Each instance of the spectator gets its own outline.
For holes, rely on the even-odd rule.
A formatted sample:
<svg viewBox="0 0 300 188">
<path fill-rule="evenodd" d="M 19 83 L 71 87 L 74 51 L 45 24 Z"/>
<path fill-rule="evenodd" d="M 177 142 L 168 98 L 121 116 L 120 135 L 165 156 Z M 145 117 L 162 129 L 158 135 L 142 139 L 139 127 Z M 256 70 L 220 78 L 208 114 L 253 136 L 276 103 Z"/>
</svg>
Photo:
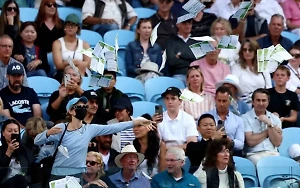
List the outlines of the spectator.
<svg viewBox="0 0 300 188">
<path fill-rule="evenodd" d="M 166 149 L 165 144 L 162 140 L 162 143 L 159 138 L 156 130 L 150 130 L 144 129 L 146 128 L 141 126 L 139 127 L 135 127 L 133 130 L 135 137 L 134 141 L 133 139 L 133 144 L 137 151 L 143 154 L 144 154 L 145 158 L 143 162 L 142 162 L 136 170 L 140 173 L 145 173 L 149 176 L 152 177 L 158 173 L 159 172 L 165 169 L 165 155 Z M 145 117 L 147 119 L 152 120 L 150 115 L 149 114 L 145 114 L 141 117 Z"/>
<path fill-rule="evenodd" d="M 191 36 L 194 37 L 209 36 L 210 34 L 210 29 L 212 25 L 212 24 L 217 18 L 217 16 L 216 15 L 212 13 L 208 13 L 203 11 L 201 11 L 196 15 L 198 16 L 194 17 L 192 27 Z"/>
<path fill-rule="evenodd" d="M 229 21 L 231 24 L 233 30 L 233 34 L 239 35 L 239 40 L 242 41 L 246 38 L 246 39 L 250 39 L 257 40 L 265 36 L 269 33 L 268 28 L 267 20 L 259 16 L 259 14 L 254 10 L 255 6 L 255 4 L 254 0 L 252 0 L 252 5 L 247 14 L 245 18 L 239 21 L 235 18 L 230 17 Z"/>
<path fill-rule="evenodd" d="M 198 142 L 191 142 L 187 144 L 186 155 L 189 159 L 191 163 L 191 166 L 189 170 L 189 173 L 193 174 L 199 167 L 200 165 L 200 169 L 202 165 L 201 163 L 205 156 L 206 150 L 210 142 L 214 139 L 218 139 L 227 134 L 221 129 L 217 130 L 216 127 L 215 118 L 210 114 L 202 114 L 199 119 L 197 125 L 198 123 L 197 129 L 201 137 L 199 136 Z"/>
<path fill-rule="evenodd" d="M 194 120 L 192 116 L 180 109 L 181 101 L 183 100 L 179 99 L 181 92 L 178 88 L 174 87 L 169 87 L 161 96 L 163 97 L 165 105 L 167 110 L 163 114 L 163 118 L 158 120 L 159 116 L 155 115 L 153 119 L 156 122 L 160 122 L 158 125 L 158 132 L 160 137 L 166 144 L 167 148 L 174 146 L 186 149 L 186 145 L 190 142 L 196 142 L 198 134 L 196 129 L 196 125 Z"/>
<path fill-rule="evenodd" d="M 270 88 L 272 87 L 270 74 L 269 72 L 258 72 L 257 59 L 257 55 L 256 51 L 260 48 L 257 42 L 253 40 L 248 40 L 248 39 L 244 41 L 243 41 L 241 45 L 241 48 L 239 52 L 239 62 L 235 65 L 232 68 L 232 74 L 238 77 L 238 78 L 240 82 L 242 93 L 241 99 L 245 101 L 248 105 L 250 108 L 251 106 L 251 96 L 254 90 L 258 88 Z"/>
<path fill-rule="evenodd" d="M 82 95 L 83 91 L 80 87 L 80 86 L 82 82 L 82 77 L 75 72 L 70 66 L 67 66 L 64 70 L 64 74 L 69 74 L 71 79 L 66 85 L 64 80 L 63 79 L 62 83 L 58 89 L 51 94 L 48 105 L 47 109 L 47 113 L 50 117 L 50 121 L 55 122 L 53 123 L 61 122 L 65 120 L 66 109 L 65 108 L 68 102 L 72 99 L 76 97 L 80 97 Z"/>
<path fill-rule="evenodd" d="M 122 169 L 117 173 L 110 176 L 109 177 L 110 180 L 114 183 L 117 188 L 125 188 L 129 186 L 130 184 L 130 187 L 137 187 L 150 188 L 150 185 L 149 180 L 140 174 L 138 174 L 136 170 L 138 166 L 142 163 L 144 159 L 144 155 L 140 153 L 137 152 L 133 145 L 127 145 L 122 149 L 121 153 L 117 156 L 116 155 L 115 161 L 116 165 Z"/>
<path fill-rule="evenodd" d="M 226 75 L 230 74 L 230 69 L 228 65 L 226 65 L 218 60 L 218 56 L 220 52 L 220 49 L 214 49 L 216 50 L 207 53 L 206 56 L 201 59 L 198 60 L 191 63 L 190 66 L 199 66 L 202 71 L 203 75 L 205 79 L 204 87 L 204 91 L 213 95 L 214 97 L 215 93 L 215 84 L 219 81 L 223 80 L 226 76 Z M 217 42 L 212 42 L 213 47 L 217 47 Z M 219 74 L 214 74 L 217 72 Z"/>
<path fill-rule="evenodd" d="M 204 92 L 204 85 L 205 81 L 202 73 L 198 66 L 192 66 L 188 68 L 188 71 L 186 76 L 187 82 L 187 88 L 184 88 L 201 96 L 204 100 L 200 102 L 194 102 L 186 100 L 182 100 L 181 106 L 182 110 L 193 116 L 194 120 L 197 121 L 201 114 L 205 112 L 213 109 L 215 104 L 213 96 L 211 94 Z"/>
<path fill-rule="evenodd" d="M 152 20 L 151 21 L 153 28 L 159 23 L 160 23 L 157 30 L 157 37 L 156 43 L 163 49 L 161 50 L 165 50 L 167 46 L 167 42 L 171 39 L 177 36 L 177 31 L 176 27 L 177 17 L 173 14 L 170 11 L 174 3 L 174 0 L 159 0 L 158 3 L 158 11 L 148 19 Z"/>
<path fill-rule="evenodd" d="M 223 36 L 227 36 L 232 34 L 232 30 L 229 22 L 226 20 L 222 18 L 218 18 L 212 23 L 210 33 L 219 43 Z M 237 62 L 238 58 L 238 51 L 240 50 L 241 44 L 238 42 L 237 41 L 236 49 L 221 49 L 220 53 L 218 56 L 218 60 L 223 62 L 231 67 L 232 66 Z"/>
<path fill-rule="evenodd" d="M 169 75 L 180 80 L 185 84 L 186 82 L 186 78 L 187 68 L 189 67 L 190 63 L 194 61 L 195 57 L 191 50 L 189 46 L 197 42 L 196 40 L 190 38 L 191 35 L 190 35 L 192 27 L 192 19 L 190 19 L 177 24 L 178 31 L 178 35 L 173 39 L 168 41 L 166 52 L 167 59 L 166 64 L 168 67 Z"/>
<path fill-rule="evenodd" d="M 2 125 L 1 134 L 1 140 L 2 146 L 0 146 L 0 170 L 0 186 L 3 187 L 21 188 L 25 188 L 29 185 L 30 169 L 29 170 L 30 165 L 33 160 L 33 156 L 32 156 L 30 151 L 25 148 L 20 141 L 21 140 L 13 139 L 12 134 L 17 134 L 20 139 L 20 126 L 17 121 L 12 119 L 7 119 L 9 120 L 4 121 Z"/>
<path fill-rule="evenodd" d="M 52 46 L 53 42 L 59 38 L 64 36 L 63 24 L 63 20 L 60 19 L 58 14 L 57 7 L 55 0 L 42 0 L 37 17 L 36 18 L 35 22 L 37 26 L 37 34 L 36 45 L 45 50 L 47 53 L 52 52 Z"/>
<path fill-rule="evenodd" d="M 151 187 L 153 188 L 174 187 L 192 187 L 199 188 L 201 187 L 199 181 L 191 174 L 190 174 L 183 169 L 183 166 L 185 162 L 185 154 L 183 149 L 182 148 L 172 147 L 167 150 L 166 159 L 167 169 L 164 171 L 154 176 L 151 182 Z"/>
<path fill-rule="evenodd" d="M 103 116 L 96 116 L 96 113 L 98 109 L 98 103 L 97 99 L 98 97 L 95 91 L 93 90 L 86 90 L 88 91 L 83 91 L 85 92 L 81 95 L 88 99 L 88 102 L 87 113 L 84 119 L 84 123 L 85 122 L 89 124 L 104 124 L 106 123 Z"/>
<path fill-rule="evenodd" d="M 3 114 L 8 117 L 11 117 L 15 119 L 19 122 L 22 129 L 24 128 L 27 120 L 32 117 L 41 117 L 41 108 L 39 100 L 37 95 L 35 91 L 30 87 L 22 86 L 24 77 L 24 68 L 22 64 L 18 62 L 15 62 L 8 65 L 7 70 L 7 77 L 9 81 L 9 85 L 4 88 L 0 91 L 0 95 L 4 103 L 4 107 Z"/>
<path fill-rule="evenodd" d="M 146 81 L 152 78 L 158 77 L 163 75 L 160 71 L 159 73 L 159 69 L 157 64 L 153 62 L 146 62 L 142 64 L 141 67 L 136 69 L 135 72 L 139 75 L 135 78 L 139 80 L 143 83 L 144 85 Z"/>
<path fill-rule="evenodd" d="M 17 2 L 13 0 L 8 0 L 3 4 L 0 18 L 0 36 L 7 35 L 8 35 L 15 41 L 19 33 L 19 30 L 21 26 L 20 15 L 20 11 L 19 6 Z"/>
<path fill-rule="evenodd" d="M 299 69 L 300 63 L 300 46 L 298 46 L 294 45 L 289 52 L 293 57 L 293 59 L 289 60 L 287 66 L 290 70 L 291 74 L 290 78 L 286 84 L 286 86 L 288 90 L 296 92 L 296 93 L 299 97 L 300 91 L 300 67 Z"/>
<path fill-rule="evenodd" d="M 203 170 L 199 168 L 194 174 L 198 179 L 201 184 L 201 187 L 204 188 L 216 187 L 229 188 L 235 187 L 244 188 L 244 181 L 242 176 L 239 172 L 235 170 L 232 157 L 230 152 L 231 144 L 227 139 L 219 139 L 212 141 L 207 149 L 205 160 L 203 164 Z"/>
<path fill-rule="evenodd" d="M 2 35 L 4 36 L 0 36 L 0 78 L 1 76 L 0 83 L 0 89 L 2 89 L 7 86 L 9 85 L 8 78 L 7 80 L 6 74 L 7 68 L 9 64 L 18 62 L 15 59 L 11 58 L 13 46 L 13 42 L 11 38 L 7 35 Z M 26 72 L 24 72 L 24 77 L 23 84 L 24 86 L 28 86 Z"/>
<path fill-rule="evenodd" d="M 269 101 L 270 96 L 269 92 L 265 89 L 260 88 L 254 91 L 252 95 L 252 102 L 253 108 L 248 112 L 242 116 L 244 121 L 245 131 L 245 144 L 246 142 L 245 148 L 246 158 L 253 162 L 256 165 L 259 160 L 264 157 L 269 156 L 280 156 L 276 148 L 280 145 L 282 141 L 282 137 L 281 122 L 278 116 L 275 115 L 268 111 L 267 110 L 267 106 L 269 105 Z"/>
<path fill-rule="evenodd" d="M 79 178 L 86 168 L 85 164 L 85 160 L 89 142 L 94 137 L 103 135 L 112 134 L 136 126 L 143 124 L 143 126 L 146 126 L 152 129 L 152 126 L 149 120 L 142 118 L 129 122 L 119 123 L 108 126 L 103 126 L 96 124 L 82 124 L 82 120 L 83 120 L 86 114 L 86 106 L 87 100 L 84 96 L 80 98 L 74 98 L 67 103 L 66 108 L 71 120 L 68 124 L 60 123 L 56 125 L 49 130 L 44 131 L 35 137 L 34 144 L 39 145 L 52 141 L 57 144 L 65 131 L 68 130 L 68 132 L 63 136 L 62 141 L 63 145 L 68 149 L 69 159 L 59 152 L 58 151 L 53 166 L 51 174 L 52 174 L 51 180 L 61 179 L 67 175 L 71 175 Z M 78 138 L 80 138 L 80 142 L 78 142 Z"/>
<path fill-rule="evenodd" d="M 299 2 L 294 0 L 285 0 L 282 4 L 283 9 L 286 19 L 287 27 L 295 34 L 299 36 L 300 36 L 300 15 Z"/>
<path fill-rule="evenodd" d="M 288 51 L 289 51 L 293 44 L 288 38 L 281 36 L 281 34 L 284 29 L 284 18 L 282 15 L 278 14 L 274 14 L 271 18 L 271 20 L 269 24 L 269 31 L 270 33 L 264 37 L 257 40 L 258 43 L 261 48 L 267 48 L 273 45 L 275 46 L 278 44 L 279 44 Z"/>
<path fill-rule="evenodd" d="M 230 102 L 230 91 L 227 87 L 221 86 L 216 91 L 215 101 L 216 103 L 216 108 L 208 112 L 208 113 L 213 115 L 219 126 L 219 125 L 224 126 L 224 130 L 227 136 L 227 139 L 231 141 L 233 148 L 233 155 L 238 156 L 242 156 L 242 150 L 244 147 L 244 142 L 245 138 L 244 131 L 244 124 L 242 119 L 238 116 L 234 114 L 229 110 Z"/>
<path fill-rule="evenodd" d="M 82 9 L 82 16 L 83 24 L 87 26 L 90 29 L 99 33 L 103 37 L 105 33 L 111 30 L 121 29 L 130 30 L 131 26 L 136 22 L 137 16 L 130 4 L 123 0 L 119 1 L 119 3 L 114 2 L 105 0 L 103 1 L 85 0 Z"/>
<path fill-rule="evenodd" d="M 242 94 L 242 91 L 239 83 L 239 79 L 234 75 L 232 74 L 230 74 L 226 76 L 224 80 L 221 81 L 216 83 L 216 89 L 217 89 L 222 86 L 225 87 L 227 87 L 230 91 L 233 102 L 231 99 L 229 110 L 230 108 L 230 111 L 239 116 L 243 114 L 244 114 L 250 110 L 248 106 L 244 101 L 239 98 Z"/>
<path fill-rule="evenodd" d="M 4 108 L 2 99 L 0 97 L 0 122 L 2 122 L 7 119 L 9 118 L 5 116 L 3 114 L 3 108 Z M 0 127 L 1 129 L 1 124 Z"/>
<path fill-rule="evenodd" d="M 215 14 L 217 17 L 221 17 L 227 20 L 229 19 L 231 15 L 232 15 L 238 11 L 239 5 L 242 0 L 216 0 L 214 4 L 211 7 L 210 12 Z"/>
<path fill-rule="evenodd" d="M 282 123 L 282 128 L 296 127 L 295 123 L 297 119 L 298 110 L 299 106 L 298 98 L 296 93 L 287 89 L 286 86 L 287 81 L 290 79 L 291 72 L 290 71 L 286 66 L 280 65 L 276 70 L 274 73 L 273 78 L 275 82 L 275 87 L 268 89 L 270 96 L 270 102 L 267 108 L 267 110 L 276 115 L 278 115 Z"/>
<path fill-rule="evenodd" d="M 26 71 L 28 77 L 35 76 L 46 76 L 50 69 L 47 58 L 47 52 L 42 49 L 38 46 L 34 44 L 35 41 L 37 37 L 36 28 L 36 26 L 34 22 L 25 22 L 21 25 L 20 32 L 20 36 L 16 42 L 13 49 L 13 57 L 18 61 L 22 63 L 26 70 Z"/>
<path fill-rule="evenodd" d="M 82 54 L 82 50 L 90 48 L 89 44 L 85 41 L 78 38 L 77 35 L 80 35 L 80 29 L 81 31 L 80 24 L 78 16 L 75 14 L 71 14 L 66 17 L 64 27 L 65 36 L 60 38 L 55 41 L 52 46 L 53 58 L 54 62 L 57 72 L 55 78 L 59 81 L 61 81 L 63 77 L 63 71 L 65 67 L 69 65 L 68 60 L 70 57 L 74 64 L 79 70 L 80 76 L 86 76 L 86 69 L 90 66 L 91 58 L 87 56 Z"/>
<path fill-rule="evenodd" d="M 136 37 L 135 41 L 129 43 L 126 48 L 125 56 L 125 60 L 127 72 L 127 76 L 131 77 L 135 77 L 138 75 L 134 72 L 136 68 L 140 68 L 143 64 L 150 61 L 156 63 L 160 68 L 162 61 L 162 50 L 159 45 L 155 43 L 153 46 L 150 42 L 151 33 L 153 28 L 150 19 L 140 19 L 137 25 L 136 33 Z"/>
</svg>

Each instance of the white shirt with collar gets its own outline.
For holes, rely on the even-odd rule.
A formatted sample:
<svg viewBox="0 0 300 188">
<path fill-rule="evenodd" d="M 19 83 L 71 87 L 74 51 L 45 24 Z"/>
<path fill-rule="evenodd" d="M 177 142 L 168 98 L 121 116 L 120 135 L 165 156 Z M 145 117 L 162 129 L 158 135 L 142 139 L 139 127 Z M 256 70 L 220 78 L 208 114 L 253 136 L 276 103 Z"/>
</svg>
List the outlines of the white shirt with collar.
<svg viewBox="0 0 300 188">
<path fill-rule="evenodd" d="M 217 0 L 212 6 L 210 10 L 210 12 L 215 14 L 217 17 L 221 17 L 228 20 L 230 16 L 237 12 L 239 7 L 239 5 L 235 7 L 234 6 L 231 1 L 232 0 Z"/>
<path fill-rule="evenodd" d="M 187 113 L 182 110 L 179 110 L 179 112 L 176 118 L 172 120 L 169 116 L 167 112 L 168 111 L 163 112 L 163 120 L 162 122 L 158 124 L 158 132 L 161 139 L 165 142 L 167 146 L 173 146 L 185 144 L 187 140 L 187 137 L 194 136 L 198 137 L 198 132 L 197 130 L 195 121 L 193 117 Z"/>
<path fill-rule="evenodd" d="M 187 42 L 190 38 L 191 34 L 188 34 L 190 35 L 186 38 L 185 38 L 181 35 L 178 34 L 178 37 L 182 39 L 186 44 Z"/>
<path fill-rule="evenodd" d="M 294 91 L 298 88 L 300 88 L 300 74 L 299 76 L 296 74 L 300 73 L 300 68 L 297 69 L 299 70 L 295 70 L 290 64 L 289 62 L 287 65 L 288 69 L 289 68 L 291 73 L 289 81 L 286 84 L 286 88 L 292 91 Z"/>
</svg>

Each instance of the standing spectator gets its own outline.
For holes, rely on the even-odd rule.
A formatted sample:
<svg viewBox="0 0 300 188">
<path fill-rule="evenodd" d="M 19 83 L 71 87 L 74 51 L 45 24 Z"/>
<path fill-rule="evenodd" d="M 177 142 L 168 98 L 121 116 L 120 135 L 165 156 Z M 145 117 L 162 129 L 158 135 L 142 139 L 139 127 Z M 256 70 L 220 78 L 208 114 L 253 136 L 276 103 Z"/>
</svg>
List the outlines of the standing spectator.
<svg viewBox="0 0 300 188">
<path fill-rule="evenodd" d="M 85 0 L 82 9 L 82 16 L 83 24 L 90 29 L 99 33 L 103 37 L 105 33 L 111 30 L 121 29 L 130 30 L 131 26 L 136 22 L 137 16 L 130 4 L 124 0 L 120 0 L 117 4 L 115 1 L 109 1 L 107 0 L 103 1 Z"/>
<path fill-rule="evenodd" d="M 26 69 L 26 72 L 28 77 L 35 76 L 46 76 L 50 69 L 47 58 L 47 52 L 42 49 L 38 46 L 34 44 L 37 37 L 36 26 L 34 22 L 25 22 L 21 25 L 20 32 L 20 36 L 16 42 L 13 49 L 13 57 L 20 62 L 21 62 Z"/>
<path fill-rule="evenodd" d="M 289 29 L 294 33 L 299 36 L 300 36 L 300 11 L 299 7 L 300 5 L 299 1 L 295 0 L 285 0 L 282 4 L 284 13 L 287 21 L 286 21 L 288 29 Z"/>
<path fill-rule="evenodd" d="M 242 0 L 216 0 L 214 4 L 211 7 L 210 12 L 215 14 L 217 17 L 221 17 L 227 20 L 229 19 L 229 17 L 238 11 L 239 5 Z"/>
<path fill-rule="evenodd" d="M 63 24 L 63 20 L 60 19 L 58 14 L 57 7 L 55 0 L 42 0 L 37 17 L 36 18 L 35 22 L 37 26 L 37 34 L 36 45 L 37 45 L 46 51 L 47 53 L 52 52 L 52 46 L 53 42 L 59 38 L 64 36 Z"/>
<path fill-rule="evenodd" d="M 7 35 L 9 35 L 15 42 L 15 40 L 19 34 L 19 30 L 21 26 L 20 15 L 20 11 L 19 6 L 16 1 L 12 0 L 8 0 L 3 4 L 0 18 L 0 36 Z"/>
<path fill-rule="evenodd" d="M 153 27 L 152 26 L 150 19 L 140 19 L 137 25 L 136 32 L 136 37 L 135 41 L 129 43 L 126 48 L 125 56 L 125 60 L 127 72 L 127 76 L 132 77 L 136 77 L 137 75 L 135 72 L 136 69 L 141 67 L 143 63 L 149 62 L 150 61 L 156 63 L 160 68 L 162 61 L 162 50 L 158 44 L 156 43 L 152 46 L 151 42 L 150 44 L 150 39 Z"/>
<path fill-rule="evenodd" d="M 298 46 L 294 45 L 289 52 L 293 57 L 293 59 L 289 60 L 287 66 L 290 70 L 291 74 L 290 78 L 286 84 L 286 86 L 288 90 L 296 92 L 296 93 L 299 97 L 300 93 L 300 46 Z"/>
</svg>

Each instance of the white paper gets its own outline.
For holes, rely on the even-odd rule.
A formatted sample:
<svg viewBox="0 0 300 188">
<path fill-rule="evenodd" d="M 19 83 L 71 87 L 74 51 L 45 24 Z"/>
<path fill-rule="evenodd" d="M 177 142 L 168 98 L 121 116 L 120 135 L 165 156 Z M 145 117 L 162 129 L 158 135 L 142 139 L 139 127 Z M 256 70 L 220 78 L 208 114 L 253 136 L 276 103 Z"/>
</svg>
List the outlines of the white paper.
<svg viewBox="0 0 300 188">
<path fill-rule="evenodd" d="M 78 68 L 75 66 L 73 62 L 71 57 L 69 56 L 67 60 L 68 63 L 71 67 L 76 73 L 76 74 L 80 75 Z"/>
<path fill-rule="evenodd" d="M 195 43 L 197 44 L 190 45 L 189 47 L 194 55 L 196 59 L 199 59 L 205 55 L 206 53 L 202 51 L 201 47 L 200 47 L 199 43 Z"/>
<path fill-rule="evenodd" d="M 67 158 L 69 158 L 69 156 L 68 149 L 62 145 L 61 144 L 58 148 L 58 151 Z"/>
<path fill-rule="evenodd" d="M 159 67 L 159 72 L 161 72 L 161 71 L 165 66 L 166 60 L 167 58 L 166 53 L 166 49 L 162 55 L 162 63 L 160 69 Z"/>
<path fill-rule="evenodd" d="M 61 178 L 63 179 L 60 179 L 49 182 L 49 187 L 52 188 L 66 188 L 66 178 Z"/>
<path fill-rule="evenodd" d="M 232 35 L 228 36 L 223 36 L 220 41 L 218 45 L 218 48 L 221 49 L 234 49 L 238 48 L 236 47 L 238 43 L 238 36 L 236 35 Z"/>
<path fill-rule="evenodd" d="M 93 49 L 89 48 L 90 49 L 85 49 L 81 51 L 81 53 L 91 58 L 95 57 L 94 56 L 93 53 Z"/>
<path fill-rule="evenodd" d="M 248 11 L 252 5 L 252 2 L 250 1 L 246 2 L 242 2 L 240 3 L 238 11 L 231 17 L 234 18 L 241 19 L 245 18 L 246 15 Z"/>
<path fill-rule="evenodd" d="M 216 40 L 209 36 L 204 36 L 202 37 L 194 37 L 190 38 L 198 41 L 207 41 L 212 42 Z"/>
<path fill-rule="evenodd" d="M 113 71 L 118 72 L 118 65 L 116 61 L 114 60 L 110 60 L 106 62 L 108 72 L 109 71 Z"/>
<path fill-rule="evenodd" d="M 157 34 L 157 30 L 160 24 L 160 21 L 153 29 L 151 35 L 150 40 L 152 47 L 154 45 L 158 37 Z"/>
<path fill-rule="evenodd" d="M 175 24 L 181 23 L 190 19 L 194 18 L 195 16 L 192 14 L 188 13 L 188 14 L 183 15 L 177 18 L 177 23 Z"/>
<path fill-rule="evenodd" d="M 71 75 L 69 74 L 65 74 L 64 76 L 64 80 L 65 88 L 71 79 Z"/>
<path fill-rule="evenodd" d="M 68 178 L 65 179 L 67 179 L 66 186 L 68 188 L 82 188 L 82 186 L 80 185 L 78 181 L 76 181 L 76 179 L 72 177 Z"/>
<path fill-rule="evenodd" d="M 195 102 L 199 103 L 203 101 L 204 99 L 203 97 L 189 90 L 185 89 L 184 89 L 180 97 L 179 98 L 183 100 L 192 101 L 190 102 Z"/>
<path fill-rule="evenodd" d="M 197 14 L 206 7 L 204 4 L 203 4 L 198 0 L 190 0 L 181 7 L 188 12 L 194 16 L 192 17 L 196 17 Z"/>
<path fill-rule="evenodd" d="M 119 49 L 118 40 L 118 32 L 115 38 L 115 52 L 117 55 L 117 53 Z M 116 54 L 116 58 L 117 56 Z"/>
<path fill-rule="evenodd" d="M 102 60 L 98 58 L 92 58 L 91 60 L 90 69 L 100 74 L 103 74 L 105 66 L 105 62 Z"/>
<path fill-rule="evenodd" d="M 90 78 L 89 88 L 90 87 L 108 87 L 110 84 L 112 77 L 113 76 L 105 76 L 98 74 L 92 74 Z"/>
<path fill-rule="evenodd" d="M 107 44 L 101 41 L 99 42 L 98 42 L 93 51 L 93 55 L 101 59 L 105 59 L 104 54 L 105 52 L 112 51 L 113 51 L 114 53 L 115 49 L 114 47 Z"/>
</svg>

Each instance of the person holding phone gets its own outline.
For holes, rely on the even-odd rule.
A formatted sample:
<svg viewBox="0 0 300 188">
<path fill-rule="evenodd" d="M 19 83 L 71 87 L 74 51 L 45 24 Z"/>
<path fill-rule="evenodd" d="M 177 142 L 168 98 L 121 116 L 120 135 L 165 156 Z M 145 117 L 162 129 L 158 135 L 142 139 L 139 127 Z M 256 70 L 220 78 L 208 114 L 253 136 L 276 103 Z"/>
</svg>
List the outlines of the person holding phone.
<svg viewBox="0 0 300 188">
<path fill-rule="evenodd" d="M 0 146 L 0 187 L 19 188 L 26 188 L 29 184 L 29 180 L 30 173 L 29 175 L 30 170 L 28 169 L 30 165 L 33 161 L 33 156 L 31 151 L 26 149 L 20 142 L 20 124 L 16 120 L 12 119 L 7 119 L 9 120 L 4 121 L 2 125 L 1 132 L 1 140 L 2 146 Z"/>
</svg>

